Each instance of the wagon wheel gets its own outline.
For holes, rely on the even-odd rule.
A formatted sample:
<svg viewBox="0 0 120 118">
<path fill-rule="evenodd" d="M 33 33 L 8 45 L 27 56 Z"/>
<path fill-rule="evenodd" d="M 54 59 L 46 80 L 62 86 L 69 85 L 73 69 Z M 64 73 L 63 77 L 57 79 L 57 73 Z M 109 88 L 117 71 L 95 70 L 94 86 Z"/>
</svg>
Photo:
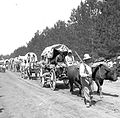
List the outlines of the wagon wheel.
<svg viewBox="0 0 120 118">
<path fill-rule="evenodd" d="M 25 70 L 21 70 L 20 74 L 21 78 L 25 79 L 26 70 L 25 72 Z"/>
<path fill-rule="evenodd" d="M 28 77 L 27 70 L 26 70 L 22 73 L 23 79 L 27 79 Z"/>
<path fill-rule="evenodd" d="M 41 77 L 41 86 L 44 87 L 45 87 L 45 77 Z"/>
<path fill-rule="evenodd" d="M 40 68 L 39 77 L 41 86 L 44 87 L 45 85 L 45 77 L 43 77 L 43 70 L 44 69 Z"/>
<path fill-rule="evenodd" d="M 22 79 L 23 77 L 24 79 L 24 75 L 22 71 L 20 75 Z"/>
<path fill-rule="evenodd" d="M 50 82 L 50 86 L 51 90 L 53 90 L 54 91 L 56 87 L 56 78 L 55 71 L 53 70 L 51 71 Z"/>
<path fill-rule="evenodd" d="M 29 80 L 31 79 L 30 74 L 30 69 L 28 68 L 27 67 L 26 74 Z"/>
<path fill-rule="evenodd" d="M 5 72 L 5 69 L 3 69 L 3 72 Z"/>
</svg>

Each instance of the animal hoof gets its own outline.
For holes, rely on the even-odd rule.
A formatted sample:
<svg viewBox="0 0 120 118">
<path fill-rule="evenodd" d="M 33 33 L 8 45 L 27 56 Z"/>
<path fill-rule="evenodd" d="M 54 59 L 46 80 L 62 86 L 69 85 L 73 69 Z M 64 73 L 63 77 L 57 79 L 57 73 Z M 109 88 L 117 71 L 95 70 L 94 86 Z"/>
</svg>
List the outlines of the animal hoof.
<svg viewBox="0 0 120 118">
<path fill-rule="evenodd" d="M 84 95 L 79 95 L 83 98 L 84 98 Z"/>
<path fill-rule="evenodd" d="M 99 90 L 98 92 L 97 90 L 97 94 L 100 94 Z"/>
<path fill-rule="evenodd" d="M 93 96 L 90 96 L 91 101 L 93 98 Z"/>
<path fill-rule="evenodd" d="M 89 109 L 91 105 L 88 101 L 86 104 L 87 109 L 88 107 Z"/>
<path fill-rule="evenodd" d="M 78 97 L 84 97 L 80 94 L 78 94 Z"/>
<path fill-rule="evenodd" d="M 79 96 L 83 98 L 84 98 L 84 94 L 83 93 L 79 93 Z"/>
</svg>

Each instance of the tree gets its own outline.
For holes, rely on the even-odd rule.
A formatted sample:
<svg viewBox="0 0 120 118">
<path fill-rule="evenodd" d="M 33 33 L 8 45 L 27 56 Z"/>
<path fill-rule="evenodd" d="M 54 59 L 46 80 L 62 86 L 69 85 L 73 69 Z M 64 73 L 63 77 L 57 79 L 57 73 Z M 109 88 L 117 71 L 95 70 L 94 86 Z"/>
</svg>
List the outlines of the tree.
<svg viewBox="0 0 120 118">
<path fill-rule="evenodd" d="M 98 4 L 97 0 L 86 0 L 85 3 L 81 2 L 79 6 L 78 5 L 77 9 L 73 9 L 71 14 L 70 19 L 68 23 L 74 28 L 71 29 L 74 29 L 74 33 L 77 41 L 79 44 L 80 49 L 80 53 L 92 53 L 94 46 L 93 44 L 95 32 L 95 21 L 97 18 L 97 16 L 100 12 L 99 4 Z M 92 46 L 93 48 L 91 48 Z"/>
<path fill-rule="evenodd" d="M 99 14 L 97 19 L 96 22 L 96 30 L 95 28 L 96 32 L 95 39 L 96 49 L 98 52 L 99 53 L 104 55 L 105 56 L 107 54 L 111 55 L 115 53 L 116 53 L 114 49 L 115 47 L 119 47 L 120 45 L 120 39 L 119 41 L 120 33 L 120 4 L 119 0 L 108 0 L 102 3 L 104 4 L 101 4 L 101 14 Z"/>
<path fill-rule="evenodd" d="M 120 4 L 119 0 L 102 0 L 104 1 L 98 0 L 85 0 L 85 3 L 81 2 L 80 4 L 77 8 L 72 10 L 71 15 L 67 23 L 64 21 L 59 20 L 55 23 L 53 27 L 51 28 L 46 27 L 40 34 L 39 29 L 32 38 L 27 45 L 27 47 L 21 47 L 15 50 L 11 55 L 13 57 L 23 54 L 23 52 L 27 53 L 28 52 L 33 52 L 37 54 L 38 58 L 39 59 L 40 59 L 40 55 L 45 47 L 58 43 L 62 43 L 66 45 L 73 50 L 77 50 L 80 55 L 82 55 L 85 53 L 89 53 L 94 56 L 98 56 L 111 57 L 118 53 L 120 49 L 120 39 L 119 41 L 120 33 Z M 24 49 L 25 51 L 22 50 Z"/>
<path fill-rule="evenodd" d="M 14 51 L 14 52 L 10 54 L 10 57 L 15 58 L 13 57 L 18 57 L 19 55 L 24 56 L 27 52 L 27 48 L 24 46 L 22 46 L 20 47 L 15 50 Z"/>
</svg>

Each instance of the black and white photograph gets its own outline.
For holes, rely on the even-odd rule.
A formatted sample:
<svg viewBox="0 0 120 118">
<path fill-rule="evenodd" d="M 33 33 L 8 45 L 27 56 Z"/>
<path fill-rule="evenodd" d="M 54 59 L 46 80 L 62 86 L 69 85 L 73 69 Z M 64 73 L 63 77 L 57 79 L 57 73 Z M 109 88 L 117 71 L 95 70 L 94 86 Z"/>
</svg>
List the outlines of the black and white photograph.
<svg viewBox="0 0 120 118">
<path fill-rule="evenodd" d="M 120 0 L 0 0 L 0 118 L 120 118 Z"/>
</svg>

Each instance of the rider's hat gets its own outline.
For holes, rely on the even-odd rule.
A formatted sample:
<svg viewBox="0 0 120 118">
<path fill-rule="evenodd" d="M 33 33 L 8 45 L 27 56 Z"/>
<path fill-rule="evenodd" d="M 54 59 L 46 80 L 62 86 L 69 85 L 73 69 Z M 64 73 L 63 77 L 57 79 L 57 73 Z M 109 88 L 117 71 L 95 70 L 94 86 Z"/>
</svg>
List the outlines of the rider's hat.
<svg viewBox="0 0 120 118">
<path fill-rule="evenodd" d="M 83 60 L 86 60 L 91 59 L 90 55 L 88 54 L 84 54 Z"/>
</svg>

